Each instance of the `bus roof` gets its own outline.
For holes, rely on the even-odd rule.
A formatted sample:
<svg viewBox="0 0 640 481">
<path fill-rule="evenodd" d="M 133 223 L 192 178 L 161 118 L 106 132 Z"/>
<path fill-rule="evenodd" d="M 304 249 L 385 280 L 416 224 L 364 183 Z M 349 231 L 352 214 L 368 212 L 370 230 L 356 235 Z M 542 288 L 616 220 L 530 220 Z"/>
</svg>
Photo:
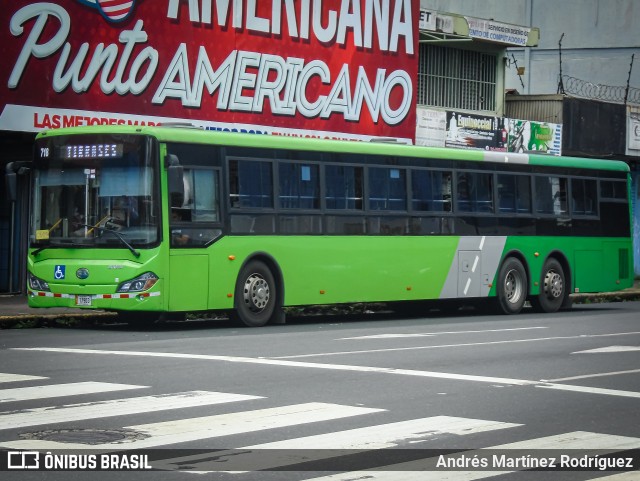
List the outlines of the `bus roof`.
<svg viewBox="0 0 640 481">
<path fill-rule="evenodd" d="M 519 164 L 630 172 L 629 166 L 622 161 L 587 158 L 556 156 L 540 154 L 525 154 L 505 152 L 414 146 L 394 142 L 327 140 L 323 139 L 292 137 L 288 136 L 211 131 L 188 126 L 142 126 L 121 125 L 117 126 L 92 126 L 65 128 L 44 131 L 38 134 L 37 139 L 52 136 L 86 134 L 123 134 L 148 135 L 165 142 L 185 142 L 216 145 L 222 145 L 307 151 L 343 153 L 460 160 L 471 161 Z"/>
</svg>

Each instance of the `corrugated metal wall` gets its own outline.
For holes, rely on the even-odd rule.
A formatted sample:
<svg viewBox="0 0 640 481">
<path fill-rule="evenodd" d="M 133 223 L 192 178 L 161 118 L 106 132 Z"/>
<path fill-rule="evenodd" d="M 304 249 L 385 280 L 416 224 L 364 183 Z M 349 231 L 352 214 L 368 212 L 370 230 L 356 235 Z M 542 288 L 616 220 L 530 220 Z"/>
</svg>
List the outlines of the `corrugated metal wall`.
<svg viewBox="0 0 640 481">
<path fill-rule="evenodd" d="M 505 98 L 505 117 L 518 119 L 563 124 L 563 95 L 513 95 L 507 94 Z"/>
</svg>

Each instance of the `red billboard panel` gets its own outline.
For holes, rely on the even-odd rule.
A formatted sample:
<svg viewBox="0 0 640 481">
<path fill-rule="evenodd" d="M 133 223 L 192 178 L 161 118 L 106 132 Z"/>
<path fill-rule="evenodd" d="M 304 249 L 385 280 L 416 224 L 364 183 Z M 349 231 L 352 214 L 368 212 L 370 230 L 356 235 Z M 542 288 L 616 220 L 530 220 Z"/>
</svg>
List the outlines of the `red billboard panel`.
<svg viewBox="0 0 640 481">
<path fill-rule="evenodd" d="M 4 65 L 0 75 L 0 130 L 34 131 L 65 126 L 130 123 L 147 124 L 185 121 L 211 129 L 238 130 L 283 135 L 364 139 L 372 137 L 388 137 L 413 140 L 415 133 L 415 83 L 417 76 L 418 1 L 408 0 L 137 0 L 61 0 L 42 2 L 16 0 L 4 4 L 0 16 L 0 49 Z"/>
</svg>

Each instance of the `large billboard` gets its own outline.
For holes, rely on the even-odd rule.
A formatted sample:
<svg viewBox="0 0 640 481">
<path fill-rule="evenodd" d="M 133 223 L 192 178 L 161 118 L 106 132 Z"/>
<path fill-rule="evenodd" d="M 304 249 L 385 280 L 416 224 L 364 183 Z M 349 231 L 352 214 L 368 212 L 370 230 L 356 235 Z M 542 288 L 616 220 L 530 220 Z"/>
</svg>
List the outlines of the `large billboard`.
<svg viewBox="0 0 640 481">
<path fill-rule="evenodd" d="M 408 0 L 145 0 L 59 0 L 44 2 L 13 0 L 2 4 L 0 31 L 0 50 L 3 66 L 0 72 L 0 130 L 31 131 L 68 126 L 129 123 L 148 124 L 185 121 L 210 129 L 237 130 L 281 135 L 360 139 L 382 136 L 413 141 L 415 133 L 415 84 L 417 65 L 419 2 Z"/>
</svg>

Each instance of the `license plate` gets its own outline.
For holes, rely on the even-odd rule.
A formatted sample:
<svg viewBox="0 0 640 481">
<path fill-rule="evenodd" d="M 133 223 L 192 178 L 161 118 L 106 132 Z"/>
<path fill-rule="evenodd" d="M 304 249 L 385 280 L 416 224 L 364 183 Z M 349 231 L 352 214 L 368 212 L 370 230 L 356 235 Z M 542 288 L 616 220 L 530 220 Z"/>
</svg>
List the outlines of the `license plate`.
<svg viewBox="0 0 640 481">
<path fill-rule="evenodd" d="M 76 303 L 74 303 L 78 306 L 91 306 L 92 304 L 92 297 L 87 295 L 79 295 L 77 296 L 76 297 Z"/>
</svg>

